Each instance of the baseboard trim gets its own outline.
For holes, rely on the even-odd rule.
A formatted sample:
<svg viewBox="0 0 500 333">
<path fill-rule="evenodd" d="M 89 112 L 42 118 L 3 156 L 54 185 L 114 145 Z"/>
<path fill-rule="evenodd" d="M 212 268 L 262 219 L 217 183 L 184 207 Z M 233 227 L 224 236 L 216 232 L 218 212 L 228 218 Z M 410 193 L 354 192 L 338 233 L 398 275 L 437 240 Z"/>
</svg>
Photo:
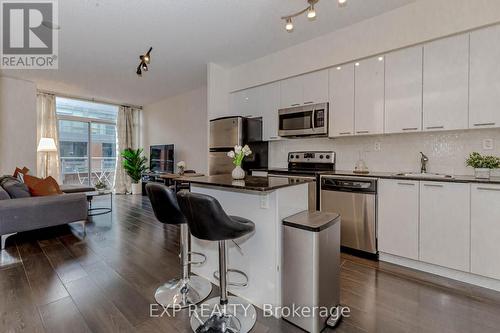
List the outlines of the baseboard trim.
<svg viewBox="0 0 500 333">
<path fill-rule="evenodd" d="M 500 280 L 497 280 L 481 276 L 466 272 L 459 271 L 436 265 L 401 257 L 385 253 L 379 253 L 379 260 L 382 261 L 402 266 L 447 278 L 483 288 L 489 289 L 496 292 L 500 292 Z"/>
</svg>

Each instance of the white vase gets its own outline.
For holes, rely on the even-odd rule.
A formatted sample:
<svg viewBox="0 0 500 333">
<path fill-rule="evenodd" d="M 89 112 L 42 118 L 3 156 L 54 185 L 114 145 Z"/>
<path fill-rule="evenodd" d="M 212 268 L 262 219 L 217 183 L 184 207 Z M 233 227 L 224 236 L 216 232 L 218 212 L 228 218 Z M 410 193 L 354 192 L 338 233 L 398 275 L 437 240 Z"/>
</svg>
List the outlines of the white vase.
<svg viewBox="0 0 500 333">
<path fill-rule="evenodd" d="M 237 166 L 233 169 L 232 174 L 232 178 L 236 180 L 240 180 L 245 178 L 245 171 L 240 167 L 242 166 Z"/>
<path fill-rule="evenodd" d="M 475 173 L 475 178 L 482 179 L 489 179 L 490 177 L 490 175 L 491 169 L 487 168 L 476 168 L 474 169 Z"/>
<path fill-rule="evenodd" d="M 139 183 L 132 183 L 131 186 L 131 190 L 133 195 L 137 195 L 142 194 L 142 185 L 139 181 Z"/>
</svg>

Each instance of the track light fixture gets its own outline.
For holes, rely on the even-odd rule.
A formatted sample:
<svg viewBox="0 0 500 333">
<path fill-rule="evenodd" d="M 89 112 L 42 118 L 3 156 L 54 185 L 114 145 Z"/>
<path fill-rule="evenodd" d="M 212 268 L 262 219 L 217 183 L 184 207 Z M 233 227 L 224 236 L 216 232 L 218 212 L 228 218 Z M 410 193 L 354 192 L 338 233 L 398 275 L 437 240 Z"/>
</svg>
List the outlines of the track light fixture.
<svg viewBox="0 0 500 333">
<path fill-rule="evenodd" d="M 140 60 L 139 66 L 137 68 L 136 73 L 138 76 L 142 76 L 142 72 L 144 72 L 148 71 L 148 64 L 150 64 L 151 58 L 151 52 L 153 48 L 151 46 L 150 48 L 145 55 L 141 55 L 139 56 Z"/>
<path fill-rule="evenodd" d="M 281 17 L 282 20 L 285 20 L 285 30 L 289 32 L 293 32 L 294 26 L 292 22 L 292 19 L 306 13 L 307 18 L 312 21 L 316 19 L 317 13 L 315 9 L 315 5 L 320 1 L 318 0 L 307 0 L 308 5 L 307 8 L 293 14 Z M 343 7 L 347 5 L 347 0 L 337 0 L 339 7 Z"/>
</svg>

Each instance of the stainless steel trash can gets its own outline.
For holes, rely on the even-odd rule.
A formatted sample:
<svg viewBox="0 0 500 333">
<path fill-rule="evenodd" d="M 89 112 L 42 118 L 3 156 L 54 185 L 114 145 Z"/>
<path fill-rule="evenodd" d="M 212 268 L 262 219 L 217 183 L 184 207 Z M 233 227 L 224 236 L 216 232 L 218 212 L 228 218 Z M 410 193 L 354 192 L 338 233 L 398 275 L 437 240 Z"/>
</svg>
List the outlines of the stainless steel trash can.
<svg viewBox="0 0 500 333">
<path fill-rule="evenodd" d="M 340 302 L 340 215 L 333 213 L 305 211 L 283 219 L 283 233 L 282 294 L 283 306 L 282 315 L 284 319 L 311 333 L 319 333 L 326 325 L 330 311 L 338 307 Z"/>
</svg>

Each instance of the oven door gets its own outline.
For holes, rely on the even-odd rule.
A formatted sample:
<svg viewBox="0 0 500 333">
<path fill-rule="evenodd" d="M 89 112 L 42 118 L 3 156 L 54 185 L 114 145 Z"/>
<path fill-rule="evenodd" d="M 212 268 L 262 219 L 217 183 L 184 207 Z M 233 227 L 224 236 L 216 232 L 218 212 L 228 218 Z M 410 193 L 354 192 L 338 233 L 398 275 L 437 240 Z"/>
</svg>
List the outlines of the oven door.
<svg viewBox="0 0 500 333">
<path fill-rule="evenodd" d="M 308 136 L 312 135 L 316 136 L 328 134 L 328 102 L 320 104 L 283 109 L 279 110 L 279 127 L 278 131 L 280 136 L 284 137 L 289 136 Z"/>
<path fill-rule="evenodd" d="M 318 209 L 317 204 L 317 184 L 316 177 L 312 176 L 294 176 L 290 175 L 278 174 L 268 173 L 269 178 L 270 177 L 277 177 L 293 179 L 307 179 L 314 180 L 313 182 L 309 182 L 308 185 L 308 207 L 309 211 L 315 211 Z"/>
</svg>

